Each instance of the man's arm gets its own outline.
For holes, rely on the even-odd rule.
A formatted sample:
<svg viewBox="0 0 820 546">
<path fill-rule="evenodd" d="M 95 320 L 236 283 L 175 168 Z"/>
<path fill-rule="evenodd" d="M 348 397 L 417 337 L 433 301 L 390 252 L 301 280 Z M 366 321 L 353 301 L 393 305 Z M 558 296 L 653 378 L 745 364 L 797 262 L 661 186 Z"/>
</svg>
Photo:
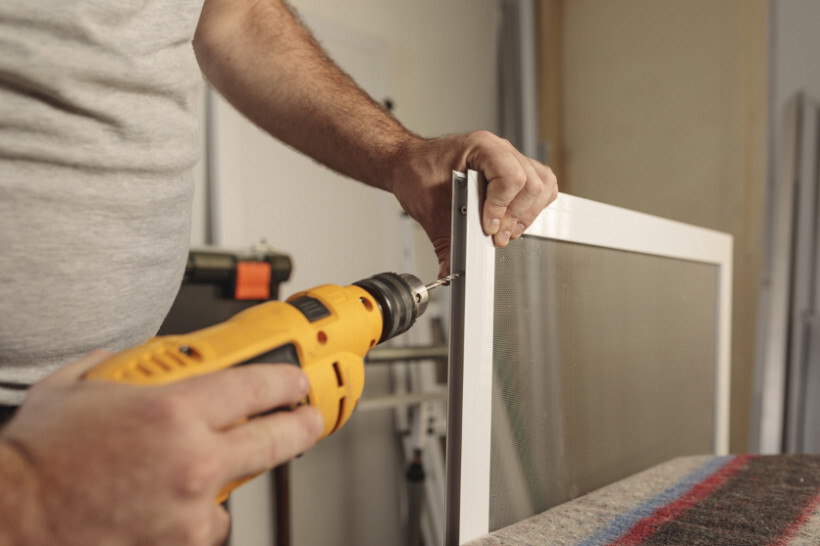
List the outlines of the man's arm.
<svg viewBox="0 0 820 546">
<path fill-rule="evenodd" d="M 370 98 L 326 56 L 306 29 L 282 0 L 206 0 L 194 41 L 197 58 L 206 78 L 241 112 L 272 135 L 343 174 L 395 194 L 402 206 L 423 226 L 432 241 L 444 271 L 449 269 L 450 203 L 451 171 L 473 168 L 483 172 L 489 184 L 482 217 L 486 233 L 494 235 L 494 242 L 502 247 L 522 232 L 557 194 L 557 181 L 549 168 L 519 153 L 506 141 L 484 131 L 435 139 L 424 139 L 407 130 L 380 105 Z"/>
<path fill-rule="evenodd" d="M 277 0 L 206 0 L 193 44 L 200 66 L 208 79 L 235 107 L 270 134 L 343 174 L 384 190 L 392 176 L 392 160 L 411 135 L 364 92 L 328 58 L 290 9 Z"/>
<path fill-rule="evenodd" d="M 310 448 L 323 430 L 321 415 L 315 408 L 304 406 L 292 411 L 278 412 L 235 425 L 238 421 L 276 407 L 291 407 L 307 394 L 307 377 L 294 365 L 248 365 L 153 388 L 101 381 L 82 381 L 83 373 L 110 355 L 102 350 L 64 368 L 33 386 L 19 411 L 0 434 L 0 544 L 37 544 L 84 545 L 99 544 L 172 546 L 222 544 L 230 526 L 227 512 L 214 502 L 222 487 L 234 480 L 266 470 Z"/>
</svg>

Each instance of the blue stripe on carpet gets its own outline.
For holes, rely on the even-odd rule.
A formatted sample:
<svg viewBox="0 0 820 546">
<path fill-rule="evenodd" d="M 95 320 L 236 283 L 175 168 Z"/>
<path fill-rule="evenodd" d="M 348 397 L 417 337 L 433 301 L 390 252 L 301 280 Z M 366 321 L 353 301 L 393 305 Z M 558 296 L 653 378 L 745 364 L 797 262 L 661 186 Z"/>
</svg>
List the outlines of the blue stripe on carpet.
<svg viewBox="0 0 820 546">
<path fill-rule="evenodd" d="M 701 467 L 690 473 L 672 487 L 667 489 L 662 493 L 652 498 L 625 514 L 618 516 L 599 532 L 579 544 L 579 546 L 601 546 L 616 540 L 632 528 L 640 520 L 651 515 L 659 508 L 676 500 L 689 490 L 692 486 L 706 478 L 718 470 L 735 456 L 721 456 L 709 460 Z"/>
</svg>

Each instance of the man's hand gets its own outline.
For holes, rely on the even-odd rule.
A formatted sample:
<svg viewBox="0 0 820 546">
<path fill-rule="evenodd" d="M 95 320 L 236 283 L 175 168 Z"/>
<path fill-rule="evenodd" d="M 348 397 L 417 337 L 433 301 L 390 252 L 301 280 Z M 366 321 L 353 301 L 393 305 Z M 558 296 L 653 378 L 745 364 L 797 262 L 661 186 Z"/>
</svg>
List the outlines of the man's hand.
<svg viewBox="0 0 820 546">
<path fill-rule="evenodd" d="M 110 355 L 100 350 L 42 380 L 31 389 L 18 414 L 0 434 L 0 466 L 8 462 L 25 475 L 14 480 L 24 490 L 0 490 L 0 505 L 7 507 L 9 498 L 25 507 L 25 533 L 37 532 L 37 537 L 28 536 L 20 543 L 75 545 L 103 544 L 130 545 L 217 545 L 223 542 L 229 530 L 229 516 L 214 500 L 222 488 L 235 479 L 265 471 L 310 448 L 322 432 L 321 414 L 311 406 L 276 413 L 235 425 L 238 420 L 278 407 L 290 407 L 308 393 L 307 377 L 295 366 L 259 364 L 239 367 L 159 387 L 148 387 L 79 379 L 89 369 Z M 8 533 L 16 524 L 13 513 L 6 512 L 0 515 L 0 525 Z"/>
<path fill-rule="evenodd" d="M 450 245 L 451 181 L 452 170 L 463 171 L 473 169 L 481 172 L 488 183 L 482 210 L 482 226 L 486 234 L 493 236 L 494 245 L 505 247 L 511 239 L 517 239 L 545 207 L 556 198 L 558 191 L 556 178 L 550 168 L 522 154 L 507 141 L 485 131 L 427 140 L 410 138 L 396 162 L 396 169 L 389 188 L 396 196 L 404 209 L 421 224 L 432 242 L 440 264 L 440 277 L 449 274 Z"/>
</svg>

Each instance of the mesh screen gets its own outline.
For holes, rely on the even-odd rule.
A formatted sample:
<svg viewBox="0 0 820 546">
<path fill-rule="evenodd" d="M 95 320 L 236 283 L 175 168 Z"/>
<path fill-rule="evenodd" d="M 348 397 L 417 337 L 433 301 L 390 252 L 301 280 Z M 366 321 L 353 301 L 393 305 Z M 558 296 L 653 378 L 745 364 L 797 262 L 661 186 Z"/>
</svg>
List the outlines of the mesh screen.
<svg viewBox="0 0 820 546">
<path fill-rule="evenodd" d="M 495 530 L 676 456 L 712 451 L 718 266 L 525 236 L 506 248 L 496 250 L 490 510 L 490 530 Z"/>
</svg>

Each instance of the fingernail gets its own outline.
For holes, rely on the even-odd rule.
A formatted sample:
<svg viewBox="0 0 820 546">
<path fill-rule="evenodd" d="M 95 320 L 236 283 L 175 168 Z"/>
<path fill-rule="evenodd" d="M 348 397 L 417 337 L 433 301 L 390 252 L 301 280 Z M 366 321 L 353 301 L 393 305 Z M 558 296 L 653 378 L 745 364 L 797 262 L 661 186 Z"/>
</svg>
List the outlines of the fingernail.
<svg viewBox="0 0 820 546">
<path fill-rule="evenodd" d="M 490 235 L 495 234 L 496 234 L 500 226 L 500 219 L 496 218 L 493 218 L 490 222 L 488 231 Z"/>
<path fill-rule="evenodd" d="M 307 376 L 304 372 L 302 372 L 299 378 L 299 387 L 302 393 L 308 393 L 310 387 L 309 382 L 309 380 Z"/>
<path fill-rule="evenodd" d="M 519 222 L 516 226 L 513 232 L 513 237 L 517 238 L 518 237 L 525 231 L 526 227 L 525 225 Z"/>
<path fill-rule="evenodd" d="M 511 231 L 509 230 L 504 230 L 504 231 L 500 233 L 499 240 L 498 242 L 500 246 L 504 246 L 508 243 L 511 236 Z"/>
</svg>

